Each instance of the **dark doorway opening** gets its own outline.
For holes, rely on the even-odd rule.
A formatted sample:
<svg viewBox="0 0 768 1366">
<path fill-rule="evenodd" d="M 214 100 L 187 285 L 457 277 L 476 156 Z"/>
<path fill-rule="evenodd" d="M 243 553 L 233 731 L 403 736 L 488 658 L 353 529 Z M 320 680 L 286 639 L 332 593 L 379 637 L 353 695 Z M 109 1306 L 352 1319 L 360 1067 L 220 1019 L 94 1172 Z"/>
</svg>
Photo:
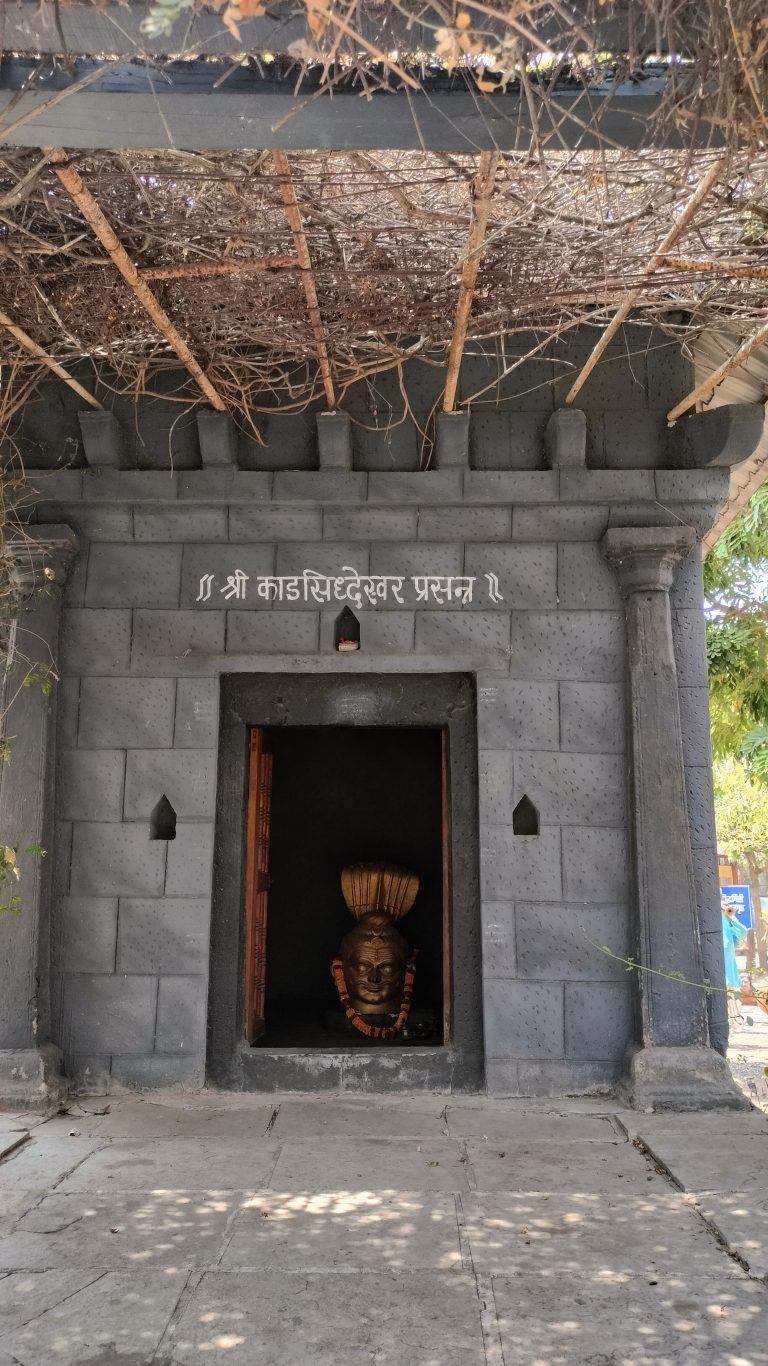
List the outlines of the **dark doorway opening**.
<svg viewBox="0 0 768 1366">
<path fill-rule="evenodd" d="M 342 1048 L 370 1046 L 368 1038 L 347 1027 L 329 968 L 342 939 L 354 924 L 343 898 L 340 879 L 344 866 L 365 861 L 395 864 L 419 875 L 419 890 L 414 906 L 398 927 L 418 956 L 413 998 L 413 1020 L 427 1021 L 432 1046 L 444 1043 L 450 978 L 446 872 L 447 865 L 443 763 L 444 732 L 437 728 L 291 726 L 253 731 L 250 753 L 261 757 L 252 769 L 247 827 L 254 830 L 246 896 L 245 1031 L 249 1041 L 263 1047 Z"/>
</svg>

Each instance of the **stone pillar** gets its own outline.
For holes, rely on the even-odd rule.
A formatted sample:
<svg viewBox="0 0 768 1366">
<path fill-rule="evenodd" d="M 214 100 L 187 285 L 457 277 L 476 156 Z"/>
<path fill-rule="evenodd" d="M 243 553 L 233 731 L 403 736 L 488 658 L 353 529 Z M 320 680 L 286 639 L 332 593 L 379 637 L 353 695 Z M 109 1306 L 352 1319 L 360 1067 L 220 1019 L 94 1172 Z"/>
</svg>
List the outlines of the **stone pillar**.
<svg viewBox="0 0 768 1366">
<path fill-rule="evenodd" d="M 677 567 L 692 549 L 696 535 L 690 527 L 611 527 L 602 539 L 603 553 L 618 573 L 625 603 L 627 630 L 627 702 L 632 880 L 635 915 L 636 1001 L 635 1043 L 628 1056 L 624 1095 L 638 1108 L 694 1109 L 717 1106 L 740 1108 L 746 1104 L 733 1082 L 725 1060 L 710 1047 L 706 993 L 698 984 L 704 980 L 685 785 L 677 673 L 673 647 L 669 593 Z"/>
<path fill-rule="evenodd" d="M 58 1054 L 50 1040 L 50 917 L 52 884 L 56 690 L 38 682 L 23 685 L 31 669 L 49 676 L 55 685 L 62 590 L 71 562 L 78 548 L 77 538 L 68 526 L 36 526 L 7 538 L 5 548 L 12 598 L 19 607 L 15 619 L 7 621 L 3 634 L 2 729 L 10 744 L 10 760 L 0 763 L 0 844 L 18 847 L 21 878 L 9 889 L 21 897 L 20 911 L 0 913 L 0 1104 L 15 1106 L 50 1106 L 63 1093 Z M 38 844 L 47 852 L 45 857 L 24 855 L 22 850 Z M 9 888 L 5 886 L 2 901 L 7 902 Z"/>
</svg>

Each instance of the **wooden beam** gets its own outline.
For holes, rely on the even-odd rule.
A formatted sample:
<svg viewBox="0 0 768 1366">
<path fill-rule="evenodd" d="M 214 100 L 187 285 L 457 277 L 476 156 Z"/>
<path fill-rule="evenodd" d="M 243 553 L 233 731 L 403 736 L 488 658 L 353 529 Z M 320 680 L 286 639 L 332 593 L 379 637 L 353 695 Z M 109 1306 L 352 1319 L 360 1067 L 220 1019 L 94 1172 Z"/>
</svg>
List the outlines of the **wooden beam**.
<svg viewBox="0 0 768 1366">
<path fill-rule="evenodd" d="M 194 279 L 262 271 L 265 272 L 301 269 L 298 257 L 256 257 L 245 259 L 234 259 L 217 262 L 202 262 L 139 268 L 137 273 L 144 280 L 157 280 Z"/>
<path fill-rule="evenodd" d="M 717 159 L 701 178 L 676 221 L 650 260 L 642 284 L 626 293 L 614 317 L 600 338 L 567 394 L 565 401 L 566 405 L 572 404 L 600 358 L 627 317 L 642 296 L 648 280 L 663 263 L 671 249 L 690 223 L 698 209 L 722 173 L 726 163 L 724 159 Z"/>
<path fill-rule="evenodd" d="M 667 420 L 671 424 L 698 401 L 708 395 L 735 369 L 744 362 L 760 347 L 768 343 L 768 321 L 749 337 L 741 345 L 733 355 L 696 385 L 694 389 L 668 412 Z"/>
<path fill-rule="evenodd" d="M 219 411 L 226 411 L 226 404 L 202 369 L 184 340 L 150 289 L 140 277 L 137 270 L 90 191 L 86 188 L 77 171 L 69 163 L 66 152 L 62 148 L 44 149 L 60 181 L 71 197 L 141 305 L 182 363 L 189 372 L 212 407 Z"/>
<path fill-rule="evenodd" d="M 281 195 L 287 219 L 293 235 L 297 258 L 300 265 L 307 308 L 329 411 L 334 411 L 336 406 L 335 393 L 331 374 L 325 330 L 322 321 L 308 246 L 288 160 L 285 151 L 274 151 L 273 162 L 279 179 Z"/>
<path fill-rule="evenodd" d="M 40 346 L 4 312 L 0 309 L 0 326 L 10 333 L 22 348 L 32 355 L 61 379 L 92 407 L 101 410 L 103 405 L 86 389 L 62 366 L 47 352 Z"/>
<path fill-rule="evenodd" d="M 459 372 L 486 233 L 490 206 L 500 154 L 484 152 L 480 156 L 478 170 L 472 184 L 472 220 L 461 274 L 452 339 L 450 345 L 446 369 L 446 381 L 442 407 L 444 412 L 452 412 L 454 408 Z"/>
</svg>

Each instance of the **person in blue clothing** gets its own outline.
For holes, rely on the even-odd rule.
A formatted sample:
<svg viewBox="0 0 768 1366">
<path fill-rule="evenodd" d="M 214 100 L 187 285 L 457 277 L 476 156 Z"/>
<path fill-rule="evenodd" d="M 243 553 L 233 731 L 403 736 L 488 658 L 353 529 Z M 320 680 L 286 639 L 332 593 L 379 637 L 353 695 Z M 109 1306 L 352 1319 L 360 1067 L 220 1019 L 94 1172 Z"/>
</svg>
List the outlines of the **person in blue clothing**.
<svg viewBox="0 0 768 1366">
<path fill-rule="evenodd" d="M 738 1011 L 734 997 L 735 993 L 740 992 L 742 984 L 736 957 L 736 948 L 748 932 L 735 917 L 734 908 L 721 901 L 722 915 L 722 927 L 724 946 L 725 979 L 729 995 L 729 1014 L 731 1005 Z"/>
</svg>

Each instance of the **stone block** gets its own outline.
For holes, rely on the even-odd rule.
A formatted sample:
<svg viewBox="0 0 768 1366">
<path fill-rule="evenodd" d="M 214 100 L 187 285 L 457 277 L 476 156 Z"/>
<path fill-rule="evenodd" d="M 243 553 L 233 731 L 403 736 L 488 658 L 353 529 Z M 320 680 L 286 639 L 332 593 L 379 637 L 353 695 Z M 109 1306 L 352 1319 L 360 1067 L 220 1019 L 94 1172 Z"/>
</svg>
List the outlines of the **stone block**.
<svg viewBox="0 0 768 1366">
<path fill-rule="evenodd" d="M 73 607 L 83 607 L 85 599 L 88 559 L 90 547 L 86 544 L 81 548 L 68 567 L 63 588 L 62 600 L 65 605 Z"/>
<path fill-rule="evenodd" d="M 509 827 L 487 826 L 482 833 L 481 852 L 481 886 L 483 899 L 496 900 L 526 899 L 546 901 L 560 901 L 562 894 L 560 830 L 552 827 L 542 827 L 539 836 L 515 836 Z"/>
<path fill-rule="evenodd" d="M 217 542 L 226 541 L 228 532 L 227 524 L 228 518 L 226 507 L 170 506 L 160 509 L 137 508 L 134 515 L 134 533 L 136 542 Z"/>
<path fill-rule="evenodd" d="M 316 413 L 318 460 L 320 470 L 351 470 L 353 454 L 352 447 L 351 418 L 349 414 L 344 412 Z"/>
<path fill-rule="evenodd" d="M 625 761 L 623 756 L 610 754 L 557 754 L 531 751 L 515 757 L 514 801 L 518 802 L 525 793 L 540 812 L 541 819 L 545 824 L 624 825 L 626 818 Z"/>
<path fill-rule="evenodd" d="M 489 651 L 499 652 L 499 662 L 503 663 L 508 659 L 510 626 L 508 613 L 494 611 L 467 611 L 462 612 L 448 611 L 416 612 L 416 622 L 415 649 L 422 653 L 442 652 L 461 654 L 466 652 Z"/>
<path fill-rule="evenodd" d="M 79 720 L 80 698 L 80 679 L 69 677 L 60 679 L 56 687 L 57 715 L 57 727 L 56 734 L 59 747 L 68 748 L 76 748 Z"/>
<path fill-rule="evenodd" d="M 100 676 L 127 673 L 130 664 L 131 644 L 131 611 L 70 608 L 64 608 L 62 612 L 60 639 L 60 666 L 62 675 L 79 675 L 96 674 Z"/>
<path fill-rule="evenodd" d="M 560 497 L 563 502 L 611 503 L 642 500 L 653 502 L 656 496 L 654 473 L 649 470 L 585 470 L 565 469 L 560 472 Z"/>
<path fill-rule="evenodd" d="M 586 611 L 556 612 L 513 611 L 512 616 L 512 646 L 511 667 L 513 675 L 521 679 L 561 679 L 569 681 L 589 680 L 612 681 L 622 679 L 625 668 L 625 630 L 623 613 Z"/>
<path fill-rule="evenodd" d="M 402 542 L 373 544 L 370 550 L 370 574 L 375 575 L 389 575 L 402 576 L 404 580 L 400 595 L 403 601 L 399 604 L 391 592 L 382 604 L 382 609 L 394 610 L 404 605 L 410 609 L 420 608 L 426 610 L 460 610 L 461 605 L 458 599 L 439 601 L 431 594 L 426 602 L 420 601 L 412 578 L 425 575 L 448 576 L 461 576 L 463 572 L 463 548 L 458 544 L 428 543 L 409 544 Z"/>
<path fill-rule="evenodd" d="M 173 743 L 175 683 L 172 679 L 144 679 L 122 678 L 112 680 L 107 687 L 99 678 L 84 678 L 81 683 L 80 698 L 80 716 L 78 742 L 81 748 L 88 749 L 167 747 Z"/>
<path fill-rule="evenodd" d="M 42 524 L 66 524 L 72 527 L 83 541 L 98 542 L 111 542 L 132 541 L 134 534 L 134 515 L 132 506 L 103 504 L 87 505 L 68 503 L 46 503 L 37 504 L 37 521 Z"/>
<path fill-rule="evenodd" d="M 515 542 L 558 541 L 566 542 L 599 540 L 608 525 L 608 505 L 590 507 L 576 504 L 571 506 L 514 507 L 512 517 L 512 538 Z"/>
<path fill-rule="evenodd" d="M 715 821 L 711 770 L 708 765 L 697 767 L 686 766 L 685 770 L 686 796 L 692 848 L 712 848 L 716 846 Z"/>
<path fill-rule="evenodd" d="M 87 750 L 60 750 L 56 789 L 56 816 L 66 819 L 89 821 L 97 820 L 118 821 L 122 818 L 123 789 L 125 765 L 125 750 Z"/>
<path fill-rule="evenodd" d="M 112 607 L 124 606 L 169 607 L 178 605 L 181 567 L 181 547 L 126 544 L 110 545 L 96 544 L 90 549 L 86 595 L 86 605 Z"/>
<path fill-rule="evenodd" d="M 212 823 L 178 823 L 176 839 L 168 844 L 167 868 L 165 880 L 165 896 L 170 897 L 183 896 L 210 897 L 213 862 L 213 837 L 214 831 Z"/>
<path fill-rule="evenodd" d="M 517 1094 L 521 1096 L 561 1097 L 565 1094 L 572 1095 L 600 1094 L 612 1091 L 621 1069 L 620 1062 L 594 1061 L 584 1062 L 573 1058 L 566 1061 L 539 1061 L 521 1060 L 517 1065 Z M 508 1091 L 503 1092 L 497 1090 L 496 1094 L 512 1094 Z"/>
<path fill-rule="evenodd" d="M 266 544 L 225 543 L 215 545 L 185 545 L 183 551 L 180 604 L 182 608 L 209 612 L 237 606 L 251 610 L 268 609 L 272 602 L 258 596 L 253 579 L 274 573 L 275 557 L 274 545 Z M 246 577 L 246 582 L 239 589 L 233 577 L 239 569 Z M 211 574 L 214 578 L 208 584 L 206 580 Z"/>
<path fill-rule="evenodd" d="M 470 343 L 471 349 L 463 355 L 460 376 L 459 395 L 462 400 L 473 400 L 513 412 L 530 409 L 551 412 L 553 404 L 552 391 L 556 372 L 553 360 L 548 357 L 536 357 L 521 364 L 524 351 L 505 349 L 502 357 L 494 346 L 486 351 L 473 348 L 479 344 Z"/>
<path fill-rule="evenodd" d="M 515 908 L 512 902 L 496 902 L 484 901 L 482 905 L 482 953 L 483 973 L 485 978 L 517 978 L 518 974 L 517 968 L 515 942 Z"/>
<path fill-rule="evenodd" d="M 434 467 L 438 470 L 450 468 L 464 468 L 468 465 L 469 450 L 470 414 L 468 410 L 453 412 L 438 412 L 435 425 Z"/>
<path fill-rule="evenodd" d="M 562 832 L 563 882 L 565 899 L 588 902 L 625 903 L 629 893 L 629 855 L 627 838 L 624 830 L 613 828 L 564 827 Z"/>
<path fill-rule="evenodd" d="M 139 824 L 93 822 L 73 824 L 71 891 L 74 896 L 91 897 L 123 895 L 152 896 L 162 894 L 165 871 L 165 843 L 150 841 L 148 820 Z"/>
<path fill-rule="evenodd" d="M 563 988 L 562 984 L 526 982 L 490 979 L 484 983 L 485 1017 L 485 1049 L 487 1058 L 563 1058 L 565 1050 Z"/>
<path fill-rule="evenodd" d="M 197 470 L 180 472 L 178 476 L 178 499 L 187 502 L 201 502 L 207 505 L 218 503 L 228 503 L 232 496 L 235 473 L 235 468 L 220 467 L 212 470 Z M 261 496 L 258 501 L 269 501 L 271 495 L 272 475 L 265 472 L 261 477 Z"/>
<path fill-rule="evenodd" d="M 207 990 L 207 980 L 205 976 L 165 976 L 160 978 L 158 992 L 156 1043 L 157 1053 L 202 1055 L 205 1045 Z"/>
<path fill-rule="evenodd" d="M 400 611 L 380 612 L 373 610 L 354 612 L 360 623 L 360 635 L 361 651 L 400 652 L 411 652 L 414 648 L 415 616 L 414 612 Z M 321 612 L 320 649 L 324 654 L 335 649 L 335 624 L 338 614 L 335 610 Z"/>
<path fill-rule="evenodd" d="M 430 470 L 414 472 L 394 472 L 372 471 L 368 476 L 368 501 L 373 504 L 424 505 L 462 503 L 462 471 L 458 469 L 440 470 Z"/>
<path fill-rule="evenodd" d="M 340 510 L 326 510 L 323 514 L 322 536 L 325 540 L 338 542 L 372 540 L 394 541 L 399 540 L 412 541 L 416 539 L 419 513 L 417 508 L 374 508 L 366 506 Z"/>
<path fill-rule="evenodd" d="M 223 654 L 225 634 L 225 612 L 175 611 L 158 610 L 152 611 L 137 610 L 134 615 L 134 630 L 132 652 L 132 668 L 138 672 L 173 674 L 207 673 L 211 667 L 211 656 Z"/>
<path fill-rule="evenodd" d="M 175 723 L 173 745 L 180 748 L 196 748 L 200 749 L 215 748 L 217 737 L 218 705 L 219 689 L 218 680 L 196 679 L 180 679 L 177 684 Z"/>
<path fill-rule="evenodd" d="M 514 805 L 514 787 L 513 756 L 510 750 L 480 750 L 478 762 L 479 810 L 481 823 L 493 825 L 511 825 Z"/>
<path fill-rule="evenodd" d="M 675 610 L 672 614 L 672 630 L 679 683 L 679 687 L 706 687 L 708 680 L 706 648 L 705 619 L 703 612 L 698 610 Z"/>
<path fill-rule="evenodd" d="M 237 439 L 233 421 L 230 414 L 212 409 L 198 408 L 196 415 L 199 447 L 203 469 L 214 467 L 231 467 L 236 464 L 237 454 Z"/>
<path fill-rule="evenodd" d="M 556 683 L 532 683 L 504 680 L 479 684 L 477 697 L 478 717 L 478 741 L 481 749 L 557 749 L 559 745 L 558 697 Z"/>
<path fill-rule="evenodd" d="M 344 566 L 350 566 L 360 574 L 368 573 L 369 545 L 363 540 L 355 542 L 338 542 L 328 541 L 304 544 L 289 543 L 277 546 L 275 573 L 280 576 L 301 574 L 305 569 L 311 569 L 322 575 L 334 576 L 340 574 Z M 308 605 L 302 601 L 283 605 L 306 610 Z"/>
<path fill-rule="evenodd" d="M 667 428 L 665 415 L 653 412 L 604 412 L 595 418 L 599 421 L 602 450 L 601 467 L 606 469 L 633 470 L 651 470 L 665 463 Z"/>
<path fill-rule="evenodd" d="M 697 543 L 690 554 L 680 565 L 675 575 L 673 586 L 670 593 L 670 602 L 673 610 L 703 610 L 703 590 L 701 560 L 701 545 Z"/>
<path fill-rule="evenodd" d="M 375 424 L 380 420 L 375 417 L 362 424 L 357 424 L 354 434 L 354 455 L 355 469 L 363 471 L 415 471 L 419 468 L 421 439 L 414 424 L 410 420 L 390 426 Z M 390 416 L 381 414 L 381 422 L 386 424 Z"/>
<path fill-rule="evenodd" d="M 565 683 L 560 684 L 560 720 L 561 748 L 565 751 L 589 753 L 623 753 L 626 743 L 626 726 L 623 685 L 615 683 Z"/>
<path fill-rule="evenodd" d="M 366 501 L 368 475 L 363 471 L 320 470 L 316 471 L 279 471 L 274 474 L 273 500 L 276 504 L 296 501 L 323 504 L 333 504 L 356 503 Z"/>
<path fill-rule="evenodd" d="M 320 540 L 322 536 L 323 520 L 322 509 L 256 507 L 232 505 L 229 510 L 229 535 L 234 542 L 265 542 L 274 543 L 293 540 L 310 542 Z"/>
<path fill-rule="evenodd" d="M 124 432 L 114 413 L 108 410 L 100 411 L 87 409 L 78 413 L 84 453 L 87 464 L 90 468 L 100 467 L 117 469 L 129 466 L 127 446 Z"/>
<path fill-rule="evenodd" d="M 649 408 L 661 410 L 665 414 L 693 387 L 694 374 L 692 361 L 684 356 L 678 343 L 667 338 L 649 348 L 646 354 L 646 360 Z"/>
<path fill-rule="evenodd" d="M 512 514 L 511 508 L 473 507 L 467 508 L 421 508 L 418 513 L 418 540 L 423 541 L 489 541 L 506 541 L 510 539 Z"/>
<path fill-rule="evenodd" d="M 127 756 L 125 791 L 125 816 L 127 820 L 149 821 L 152 810 L 163 795 L 167 797 L 180 820 L 212 817 L 215 809 L 216 757 L 212 750 L 181 749 L 177 750 L 129 750 Z"/>
<path fill-rule="evenodd" d="M 564 543 L 558 547 L 558 597 L 560 606 L 565 609 L 596 609 L 621 610 L 622 600 L 618 577 L 613 568 L 609 565 L 597 544 L 587 543 Z"/>
<path fill-rule="evenodd" d="M 73 1053 L 89 1053 L 97 1044 L 102 1054 L 108 1053 L 112 1055 L 150 1053 L 153 1047 L 157 988 L 157 978 L 149 976 L 72 976 L 64 978 L 62 986 L 62 1036 L 68 1040 L 69 1051 Z"/>
<path fill-rule="evenodd" d="M 61 897 L 56 906 L 52 938 L 52 965 L 61 972 L 88 973 L 112 973 L 115 967 L 118 903 L 117 898 L 97 898 Z"/>
<path fill-rule="evenodd" d="M 693 851 L 693 871 L 699 920 L 702 933 L 719 933 L 722 937 L 721 894 L 718 875 L 716 846 L 709 849 L 699 847 Z"/>
<path fill-rule="evenodd" d="M 113 1086 L 141 1089 L 148 1089 L 178 1087 L 186 1091 L 194 1091 L 203 1088 L 205 1077 L 205 1060 L 202 1052 L 197 1055 L 162 1055 L 158 1054 L 134 1057 L 116 1057 L 112 1060 L 111 1079 Z"/>
<path fill-rule="evenodd" d="M 629 908 L 625 905 L 596 906 L 585 903 L 558 906 L 528 902 L 518 902 L 515 909 L 517 940 L 517 964 L 520 977 L 566 981 L 582 980 L 594 983 L 601 980 L 626 980 L 626 965 L 601 952 L 601 946 L 607 946 L 616 955 L 627 956 L 630 944 Z"/>
<path fill-rule="evenodd" d="M 270 472 L 244 469 L 236 469 L 232 477 L 231 492 L 228 501 L 251 504 L 268 502 L 273 493 L 274 485 L 274 477 Z"/>
<path fill-rule="evenodd" d="M 228 611 L 226 646 L 227 653 L 256 654 L 263 652 L 294 653 L 315 653 L 318 648 L 320 611 L 294 611 L 276 610 L 271 612 Z"/>
<path fill-rule="evenodd" d="M 42 502 L 68 502 L 79 503 L 83 490 L 83 472 L 78 469 L 61 469 L 46 471 L 33 471 L 28 489 L 23 494 L 25 505 L 34 498 Z"/>
<path fill-rule="evenodd" d="M 732 467 L 748 459 L 756 451 L 765 430 L 765 408 L 763 403 L 734 403 L 720 405 L 697 412 L 688 412 L 676 421 L 668 435 L 667 448 L 667 462 L 670 466 L 687 468 Z"/>
<path fill-rule="evenodd" d="M 501 504 L 540 503 L 557 502 L 559 495 L 559 471 L 524 471 L 499 472 L 480 470 L 469 470 L 464 473 L 464 497 L 467 503 L 488 503 L 494 506 Z M 595 501 L 591 497 L 586 501 Z"/>
<path fill-rule="evenodd" d="M 711 749 L 709 703 L 708 689 L 702 685 L 697 687 L 679 687 L 678 692 L 680 708 L 684 760 L 686 764 L 707 766 L 711 764 Z"/>
<path fill-rule="evenodd" d="M 655 475 L 656 495 L 662 505 L 678 502 L 723 504 L 728 497 L 730 485 L 730 470 L 726 468 L 712 468 L 705 470 L 696 469 L 688 470 L 657 470 Z"/>
<path fill-rule="evenodd" d="M 69 891 L 70 885 L 72 854 L 73 823 L 57 819 L 55 823 L 53 856 L 52 863 L 53 870 L 52 885 L 56 892 L 62 895 Z"/>
<path fill-rule="evenodd" d="M 495 606 L 501 611 L 517 608 L 531 609 L 557 606 L 557 549 L 551 545 L 533 546 L 500 545 L 492 543 L 467 544 L 465 555 L 464 574 L 476 576 L 475 595 L 484 605 Z M 498 580 L 498 590 L 503 600 L 497 604 L 492 602 L 487 574 L 495 575 Z"/>
<path fill-rule="evenodd" d="M 111 1057 L 107 1055 L 72 1053 L 66 1053 L 64 1057 L 64 1068 L 70 1093 L 76 1095 L 104 1095 L 109 1092 L 111 1084 Z"/>
<path fill-rule="evenodd" d="M 122 470 L 90 469 L 83 472 L 82 499 L 87 502 L 133 503 L 174 501 L 177 497 L 179 474 L 166 470 Z"/>
<path fill-rule="evenodd" d="M 203 974 L 207 971 L 209 952 L 210 899 L 203 897 L 149 899 L 120 898 L 116 972 L 132 973 Z"/>
<path fill-rule="evenodd" d="M 549 468 L 584 468 L 586 464 L 586 416 L 582 410 L 570 408 L 561 408 L 552 413 L 548 420 L 545 433 L 546 462 Z"/>
</svg>

